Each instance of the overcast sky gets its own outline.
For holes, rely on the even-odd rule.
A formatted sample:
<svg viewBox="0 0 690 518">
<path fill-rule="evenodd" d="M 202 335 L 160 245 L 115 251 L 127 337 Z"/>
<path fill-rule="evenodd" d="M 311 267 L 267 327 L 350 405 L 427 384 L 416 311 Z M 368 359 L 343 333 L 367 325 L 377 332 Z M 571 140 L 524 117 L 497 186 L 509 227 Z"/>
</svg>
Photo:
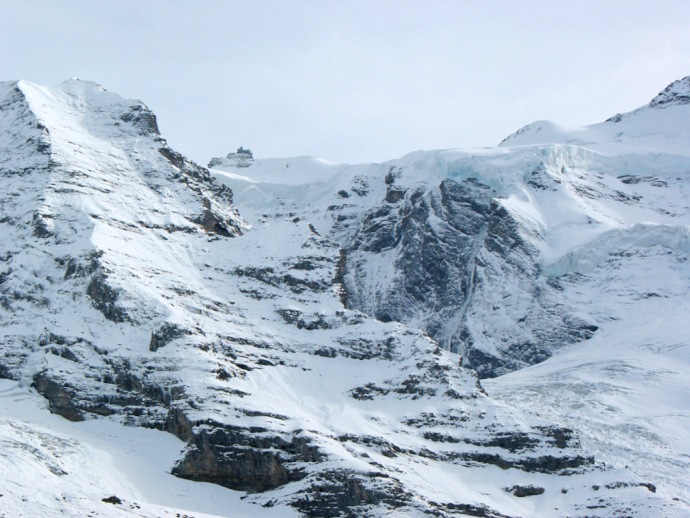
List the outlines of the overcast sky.
<svg viewBox="0 0 690 518">
<path fill-rule="evenodd" d="M 252 149 L 257 157 L 312 155 L 339 162 L 384 161 L 417 149 L 492 146 L 520 127 L 535 120 L 548 119 L 567 124 L 589 124 L 646 103 L 670 82 L 690 74 L 690 2 L 686 0 L 499 1 L 423 0 L 249 0 L 243 1 L 201 0 L 0 0 L 0 80 L 24 79 L 51 86 L 71 77 L 92 80 L 123 96 L 141 99 L 156 112 L 162 133 L 173 147 L 204 165 L 213 156 L 224 155 L 241 145 Z"/>
</svg>

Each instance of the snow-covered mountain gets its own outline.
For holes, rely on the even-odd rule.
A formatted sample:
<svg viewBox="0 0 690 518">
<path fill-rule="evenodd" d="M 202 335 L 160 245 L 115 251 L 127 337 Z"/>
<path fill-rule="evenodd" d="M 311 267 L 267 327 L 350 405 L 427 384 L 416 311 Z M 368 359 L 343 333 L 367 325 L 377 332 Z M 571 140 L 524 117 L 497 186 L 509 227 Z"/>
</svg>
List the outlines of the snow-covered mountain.
<svg viewBox="0 0 690 518">
<path fill-rule="evenodd" d="M 10 515 L 173 516 L 185 508 L 197 515 L 418 516 L 684 516 L 690 509 L 688 488 L 688 303 L 688 187 L 690 148 L 682 142 L 688 127 L 687 78 L 669 88 L 646 107 L 590 128 L 596 144 L 574 143 L 566 130 L 541 142 L 526 129 L 492 150 L 418 152 L 384 164 L 338 165 L 311 158 L 256 160 L 247 149 L 210 162 L 211 173 L 170 149 L 158 131 L 154 115 L 140 102 L 123 99 L 92 83 L 71 80 L 51 89 L 21 82 L 0 84 L 0 311 L 1 441 L 0 507 Z"/>
<path fill-rule="evenodd" d="M 644 234 L 664 242 L 668 236 L 686 232 L 688 221 L 688 170 L 690 105 L 678 94 L 690 80 L 686 79 L 673 84 L 646 107 L 587 128 L 557 133 L 551 123 L 534 123 L 504 140 L 502 147 L 478 150 L 417 152 L 381 165 L 339 166 L 308 158 L 281 160 L 248 160 L 245 153 L 211 161 L 218 180 L 234 188 L 242 213 L 251 223 L 275 211 L 290 212 L 313 223 L 317 229 L 342 245 L 347 257 L 344 274 L 348 305 L 384 321 L 400 321 L 424 330 L 445 348 L 463 355 L 463 363 L 485 376 L 494 376 L 545 360 L 559 347 L 591 337 L 598 327 L 597 317 L 565 297 L 558 279 L 572 268 L 566 263 L 583 245 L 626 232 L 636 224 L 646 225 Z"/>
</svg>

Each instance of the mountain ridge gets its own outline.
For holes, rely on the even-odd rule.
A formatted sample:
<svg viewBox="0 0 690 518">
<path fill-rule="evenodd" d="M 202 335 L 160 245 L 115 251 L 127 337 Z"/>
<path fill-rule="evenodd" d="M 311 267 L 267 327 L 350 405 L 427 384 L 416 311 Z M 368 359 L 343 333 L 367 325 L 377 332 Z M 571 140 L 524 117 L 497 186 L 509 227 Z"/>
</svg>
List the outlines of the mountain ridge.
<svg viewBox="0 0 690 518">
<path fill-rule="evenodd" d="M 650 101 L 649 106 L 654 107 L 673 104 L 686 104 L 690 103 L 690 76 L 687 76 L 672 83 Z"/>
<path fill-rule="evenodd" d="M 684 122 L 690 114 L 688 91 L 690 80 L 689 76 L 672 83 L 645 105 L 626 113 L 619 113 L 603 122 L 580 127 L 565 127 L 549 121 L 539 121 L 526 125 L 500 142 L 498 146 L 517 146 L 539 144 L 572 144 L 613 156 L 636 154 L 638 149 L 642 149 L 642 153 L 652 151 L 657 153 L 687 155 L 687 147 L 685 143 L 690 136 L 687 126 Z"/>
</svg>

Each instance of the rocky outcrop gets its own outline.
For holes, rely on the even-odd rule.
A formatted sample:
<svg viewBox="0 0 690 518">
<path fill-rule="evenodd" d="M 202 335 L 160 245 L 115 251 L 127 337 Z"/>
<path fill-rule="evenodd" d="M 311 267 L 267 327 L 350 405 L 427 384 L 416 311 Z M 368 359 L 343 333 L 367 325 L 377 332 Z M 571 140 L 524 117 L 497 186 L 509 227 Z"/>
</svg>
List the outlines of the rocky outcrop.
<svg viewBox="0 0 690 518">
<path fill-rule="evenodd" d="M 673 105 L 685 105 L 690 104 L 690 76 L 687 76 L 672 83 L 650 101 L 649 106 L 652 108 L 665 107 Z"/>
<path fill-rule="evenodd" d="M 129 109 L 120 116 L 120 120 L 130 124 L 137 129 L 140 135 L 144 136 L 148 136 L 152 135 L 156 136 L 160 135 L 156 117 L 154 113 L 144 105 L 141 103 L 134 103 Z"/>
<path fill-rule="evenodd" d="M 515 496 L 521 498 L 530 496 L 534 496 L 543 494 L 546 490 L 542 487 L 536 486 L 524 486 L 516 485 L 505 489 L 506 491 L 511 493 Z"/>
<path fill-rule="evenodd" d="M 321 518 L 342 517 L 353 518 L 376 512 L 375 508 L 393 510 L 409 505 L 413 495 L 406 491 L 399 481 L 381 472 L 370 472 L 365 474 L 344 470 L 339 471 L 326 471 L 312 478 L 307 489 L 298 493 L 291 504 L 306 517 Z"/>
<path fill-rule="evenodd" d="M 193 334 L 193 331 L 190 330 L 170 322 L 165 322 L 156 330 L 151 333 L 151 338 L 149 344 L 149 350 L 153 352 L 167 345 L 172 341 L 183 336 Z"/>
<path fill-rule="evenodd" d="M 63 417 L 71 421 L 84 421 L 84 414 L 76 405 L 74 401 L 75 395 L 75 388 L 68 383 L 55 381 L 51 377 L 47 372 L 41 372 L 34 375 L 32 386 L 34 388 L 48 400 L 50 411 Z"/>
<path fill-rule="evenodd" d="M 306 476 L 305 470 L 294 465 L 299 462 L 310 463 L 319 461 L 324 457 L 315 446 L 311 445 L 308 437 L 297 434 L 288 439 L 271 434 L 269 430 L 261 428 L 244 428 L 225 426 L 213 426 L 206 424 L 195 428 L 185 455 L 172 470 L 175 475 L 188 479 L 216 483 L 232 489 L 251 492 L 260 492 L 276 488 L 292 481 L 300 480 Z"/>
<path fill-rule="evenodd" d="M 384 202 L 364 214 L 355 233 L 348 221 L 343 227 L 337 220 L 332 234 L 344 241 L 345 261 L 343 280 L 346 294 L 344 298 L 349 307 L 363 311 L 384 322 L 396 321 L 420 327 L 444 347 L 463 356 L 463 365 L 475 369 L 483 377 L 491 377 L 545 360 L 559 347 L 591 337 L 596 327 L 569 314 L 569 310 L 560 300 L 551 280 L 541 272 L 539 254 L 521 235 L 522 228 L 496 198 L 496 191 L 472 178 L 459 182 L 448 178 L 431 188 L 403 189 L 395 186 L 395 177 L 388 176 Z M 481 323 L 487 319 L 505 321 L 505 327 L 490 336 Z M 383 279 L 380 272 L 374 274 L 368 265 L 382 261 L 391 264 Z M 522 308 L 499 297 L 524 294 Z M 509 292 L 504 285 L 507 281 L 515 288 Z"/>
<path fill-rule="evenodd" d="M 178 171 L 171 176 L 178 181 L 183 183 L 191 190 L 199 195 L 200 199 L 201 209 L 194 217 L 190 218 L 192 222 L 202 227 L 206 232 L 227 237 L 235 237 L 240 235 L 248 228 L 242 220 L 236 210 L 231 207 L 233 199 L 232 191 L 224 185 L 220 184 L 212 177 L 207 169 L 201 167 L 167 146 L 163 146 L 157 151 Z"/>
<path fill-rule="evenodd" d="M 104 273 L 100 272 L 92 276 L 87 288 L 86 293 L 90 298 L 95 309 L 101 312 L 104 317 L 113 322 L 125 322 L 128 317 L 126 310 L 117 303 L 121 296 L 119 291 L 111 286 L 107 281 L 107 277 Z"/>
</svg>

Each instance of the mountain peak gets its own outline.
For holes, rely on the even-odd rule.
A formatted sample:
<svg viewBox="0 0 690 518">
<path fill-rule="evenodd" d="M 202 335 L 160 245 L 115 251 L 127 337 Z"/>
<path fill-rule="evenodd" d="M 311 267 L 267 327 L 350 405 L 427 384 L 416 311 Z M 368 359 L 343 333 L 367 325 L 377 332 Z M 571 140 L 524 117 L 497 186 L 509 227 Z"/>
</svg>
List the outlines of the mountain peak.
<svg viewBox="0 0 690 518">
<path fill-rule="evenodd" d="M 48 87 L 21 80 L 12 84 L 19 90 L 35 117 L 51 131 L 56 130 L 61 133 L 70 127 L 73 131 L 77 126 L 91 133 L 98 133 L 102 137 L 111 137 L 114 131 L 123 135 L 128 134 L 160 136 L 155 115 L 143 102 L 123 97 L 107 90 L 98 83 L 71 78 L 56 86 Z M 105 129 L 107 135 L 102 134 Z"/>
<path fill-rule="evenodd" d="M 650 101 L 649 106 L 652 107 L 664 107 L 670 105 L 683 105 L 690 104 L 690 76 L 687 76 L 672 83 Z"/>
<path fill-rule="evenodd" d="M 617 114 L 603 122 L 586 126 L 569 128 L 546 121 L 540 121 L 527 125 L 504 139 L 499 145 L 503 147 L 544 144 L 564 144 L 578 146 L 603 153 L 615 155 L 626 154 L 637 154 L 649 152 L 687 155 L 687 141 L 690 135 L 690 128 L 687 123 L 690 106 L 690 75 L 670 84 L 647 104 L 631 111 Z"/>
<path fill-rule="evenodd" d="M 612 122 L 616 123 L 627 118 L 632 115 L 636 115 L 644 112 L 650 109 L 655 109 L 666 108 L 672 106 L 677 106 L 690 105 L 690 75 L 675 81 L 674 81 L 658 94 L 646 105 L 627 113 L 620 113 L 606 120 L 606 122 Z"/>
</svg>

